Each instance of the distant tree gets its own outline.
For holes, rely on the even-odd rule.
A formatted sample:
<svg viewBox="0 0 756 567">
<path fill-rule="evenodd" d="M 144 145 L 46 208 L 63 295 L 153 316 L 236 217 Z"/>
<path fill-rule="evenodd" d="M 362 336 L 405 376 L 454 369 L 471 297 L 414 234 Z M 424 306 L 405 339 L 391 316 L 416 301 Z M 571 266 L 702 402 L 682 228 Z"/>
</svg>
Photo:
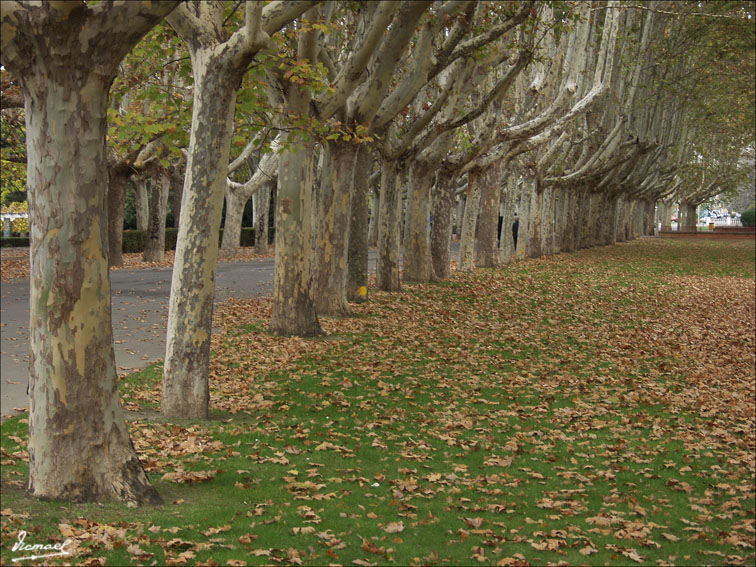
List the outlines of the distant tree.
<svg viewBox="0 0 756 567">
<path fill-rule="evenodd" d="M 245 2 L 244 23 L 231 32 L 224 27 L 224 2 L 215 0 L 181 4 L 168 20 L 188 48 L 192 62 L 194 96 L 189 146 L 169 305 L 161 410 L 165 417 L 207 418 L 209 402 L 209 362 L 215 280 L 219 244 L 218 239 L 227 178 L 237 91 L 248 68 L 257 52 L 272 45 L 270 36 L 307 9 L 313 2 L 275 2 L 264 5 L 257 2 Z"/>
</svg>

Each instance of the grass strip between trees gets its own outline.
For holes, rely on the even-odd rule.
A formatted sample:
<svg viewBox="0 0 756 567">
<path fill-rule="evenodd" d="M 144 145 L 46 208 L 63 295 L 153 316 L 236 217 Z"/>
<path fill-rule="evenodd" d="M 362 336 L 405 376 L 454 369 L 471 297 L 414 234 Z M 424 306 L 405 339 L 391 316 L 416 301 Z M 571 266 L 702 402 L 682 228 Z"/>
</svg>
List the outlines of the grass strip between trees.
<svg viewBox="0 0 756 567">
<path fill-rule="evenodd" d="M 213 419 L 207 422 L 165 422 L 158 418 L 160 365 L 127 376 L 120 385 L 125 407 L 132 412 L 131 435 L 146 468 L 166 504 L 133 510 L 113 503 L 77 504 L 35 501 L 25 496 L 27 420 L 21 415 L 2 424 L 2 563 L 10 566 L 20 529 L 28 532 L 26 543 L 69 542 L 70 556 L 45 560 L 80 565 L 164 564 L 521 565 L 656 565 L 753 564 L 755 539 L 754 242 L 647 240 L 518 263 L 501 270 L 478 270 L 439 285 L 406 285 L 400 294 L 373 293 L 370 302 L 355 307 L 355 318 L 324 320 L 326 339 L 276 338 L 266 333 L 270 300 L 230 301 L 217 311 L 211 376 Z"/>
</svg>

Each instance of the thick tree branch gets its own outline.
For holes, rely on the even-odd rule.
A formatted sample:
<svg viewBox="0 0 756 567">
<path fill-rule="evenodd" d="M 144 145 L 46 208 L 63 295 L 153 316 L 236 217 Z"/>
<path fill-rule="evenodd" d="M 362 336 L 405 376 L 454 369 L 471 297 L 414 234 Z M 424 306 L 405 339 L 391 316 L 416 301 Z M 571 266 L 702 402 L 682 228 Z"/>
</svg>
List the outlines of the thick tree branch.
<svg viewBox="0 0 756 567">
<path fill-rule="evenodd" d="M 367 86 L 366 91 L 357 109 L 355 118 L 360 122 L 372 121 L 384 99 L 391 83 L 391 78 L 401 57 L 414 34 L 416 25 L 424 13 L 433 2 L 427 1 L 408 1 L 404 0 L 395 15 L 388 35 L 373 59 L 375 66 L 372 70 L 371 79 Z"/>
<path fill-rule="evenodd" d="M 348 97 L 353 91 L 385 33 L 386 29 L 393 17 L 397 7 L 396 2 L 382 1 L 375 10 L 369 27 L 358 46 L 350 52 L 346 61 L 333 82 L 333 91 L 321 96 L 318 102 L 319 106 L 319 113 L 321 117 L 330 117 L 338 109 L 342 107 Z"/>
<path fill-rule="evenodd" d="M 282 1 L 276 0 L 264 6 L 262 13 L 261 28 L 266 34 L 271 35 L 279 30 L 284 26 L 307 11 L 307 10 L 320 3 L 318 0 L 293 0 Z"/>
</svg>

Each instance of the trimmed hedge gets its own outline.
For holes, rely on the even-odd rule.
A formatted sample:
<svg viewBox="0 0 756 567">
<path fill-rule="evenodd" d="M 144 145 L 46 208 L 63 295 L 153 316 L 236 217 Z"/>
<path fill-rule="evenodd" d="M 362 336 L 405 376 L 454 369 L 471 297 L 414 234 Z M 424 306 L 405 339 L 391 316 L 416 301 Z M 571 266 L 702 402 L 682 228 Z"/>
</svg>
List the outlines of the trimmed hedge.
<svg viewBox="0 0 756 567">
<path fill-rule="evenodd" d="M 124 230 L 122 251 L 125 253 L 138 253 L 143 252 L 146 239 L 146 232 L 137 230 Z M 255 240 L 254 233 L 254 228 L 241 228 L 241 246 L 249 247 L 254 245 Z M 173 228 L 167 228 L 165 238 L 165 250 L 175 250 L 177 238 L 177 229 Z M 223 229 L 220 229 L 219 238 L 219 245 L 222 240 L 223 233 Z"/>
<path fill-rule="evenodd" d="M 0 237 L 0 247 L 29 247 L 29 237 Z"/>
<path fill-rule="evenodd" d="M 742 213 L 741 218 L 741 222 L 744 227 L 752 227 L 756 226 L 756 208 L 750 208 Z"/>
<path fill-rule="evenodd" d="M 146 232 L 137 230 L 123 230 L 123 242 L 122 249 L 123 253 L 140 253 L 144 251 L 146 236 Z M 29 237 L 14 237 L 4 238 L 3 236 L 0 240 L 0 247 L 29 247 Z M 255 228 L 241 228 L 241 246 L 246 247 L 254 246 L 255 242 Z M 175 250 L 177 238 L 177 229 L 173 228 L 166 228 L 165 250 Z M 223 230 L 222 228 L 219 235 L 219 244 L 222 240 Z"/>
</svg>

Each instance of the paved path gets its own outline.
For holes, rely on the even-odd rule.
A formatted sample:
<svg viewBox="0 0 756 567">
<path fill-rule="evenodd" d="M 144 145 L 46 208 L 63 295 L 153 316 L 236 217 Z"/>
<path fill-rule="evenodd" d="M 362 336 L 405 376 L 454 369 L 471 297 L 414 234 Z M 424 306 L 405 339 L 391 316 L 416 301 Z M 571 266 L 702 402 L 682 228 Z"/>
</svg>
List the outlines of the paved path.
<svg viewBox="0 0 756 567">
<path fill-rule="evenodd" d="M 164 358 L 167 314 L 172 268 L 110 271 L 116 367 L 119 374 L 126 374 Z M 27 408 L 28 360 L 29 283 L 28 278 L 21 281 L 3 283 L 0 287 L 0 395 L 2 417 L 15 413 L 15 408 Z M 274 260 L 270 258 L 241 262 L 219 263 L 216 281 L 216 304 L 231 297 L 242 298 L 272 296 L 273 288 Z M 375 273 L 376 250 L 369 250 L 369 271 Z M 452 257 L 458 257 L 459 242 L 452 242 Z"/>
<path fill-rule="evenodd" d="M 164 358 L 168 298 L 170 293 L 171 267 L 161 269 L 119 270 L 111 272 L 112 304 L 116 365 L 120 375 Z M 26 390 L 28 378 L 28 362 L 29 280 L 2 283 L 0 287 L 0 387 L 1 413 L 3 417 L 15 413 L 14 408 L 25 408 L 29 405 Z M 262 296 L 272 296 L 274 259 L 264 259 L 245 262 L 219 263 L 216 284 L 216 302 L 221 302 L 230 297 L 244 298 Z"/>
</svg>

